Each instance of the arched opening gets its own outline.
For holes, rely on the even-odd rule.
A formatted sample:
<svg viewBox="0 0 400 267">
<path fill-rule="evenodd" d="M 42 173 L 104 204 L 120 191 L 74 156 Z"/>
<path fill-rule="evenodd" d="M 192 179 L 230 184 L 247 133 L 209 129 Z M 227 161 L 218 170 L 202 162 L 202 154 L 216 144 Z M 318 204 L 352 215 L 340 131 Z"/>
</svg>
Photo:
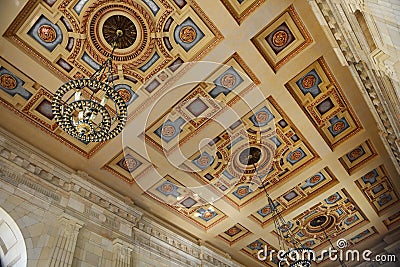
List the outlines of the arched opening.
<svg viewBox="0 0 400 267">
<path fill-rule="evenodd" d="M 26 267 L 27 263 L 27 256 L 26 247 L 23 236 L 17 224 L 5 210 L 0 207 L 0 266 Z"/>
</svg>

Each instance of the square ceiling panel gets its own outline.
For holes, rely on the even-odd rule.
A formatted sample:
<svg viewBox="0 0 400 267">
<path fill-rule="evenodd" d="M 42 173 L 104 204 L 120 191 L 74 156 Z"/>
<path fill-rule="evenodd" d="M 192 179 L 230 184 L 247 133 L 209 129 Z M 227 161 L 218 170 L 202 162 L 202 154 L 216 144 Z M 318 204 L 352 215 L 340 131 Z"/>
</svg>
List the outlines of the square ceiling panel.
<svg viewBox="0 0 400 267">
<path fill-rule="evenodd" d="M 203 79 L 201 83 L 197 83 L 189 92 L 147 128 L 145 132 L 145 137 L 148 142 L 164 153 L 169 154 L 198 133 L 202 128 L 212 121 L 211 118 L 215 117 L 224 111 L 229 110 L 231 106 L 241 99 L 248 91 L 254 88 L 258 80 L 237 53 L 231 56 L 222 64 L 218 64 L 216 70 L 212 72 L 210 76 Z M 159 106 L 156 106 L 152 109 L 157 110 Z"/>
<path fill-rule="evenodd" d="M 303 246 L 315 249 L 329 240 L 327 238 L 333 238 L 338 234 L 348 233 L 355 230 L 368 223 L 368 218 L 364 215 L 362 211 L 351 198 L 345 189 L 342 189 L 327 197 L 317 204 L 296 216 L 291 220 L 287 222 L 285 227 L 286 231 L 291 231 Z"/>
<path fill-rule="evenodd" d="M 281 211 L 282 215 L 284 215 L 307 201 L 311 198 L 323 194 L 327 190 L 338 183 L 338 181 L 328 167 L 323 169 L 305 180 L 301 183 L 284 193 L 277 197 L 274 203 Z M 266 225 L 272 219 L 272 215 L 271 208 L 268 204 L 255 212 L 251 214 L 250 218 L 254 219 L 256 221 L 262 226 Z"/>
<path fill-rule="evenodd" d="M 161 204 L 177 213 L 197 226 L 204 230 L 208 230 L 228 217 L 223 212 L 209 204 L 209 202 L 204 199 L 198 194 L 190 188 L 180 183 L 170 175 L 168 175 L 161 179 L 149 188 L 144 194 L 156 200 Z"/>
<path fill-rule="evenodd" d="M 231 14 L 238 24 L 240 24 L 254 11 L 267 0 L 221 0 L 222 2 L 229 12 Z"/>
<path fill-rule="evenodd" d="M 127 147 L 106 164 L 102 168 L 110 172 L 120 178 L 129 183 L 134 183 L 136 178 L 137 179 L 147 171 L 152 165 L 152 164 L 132 149 Z"/>
<path fill-rule="evenodd" d="M 319 59 L 306 68 L 286 84 L 287 88 L 296 101 L 331 148 L 332 150 L 338 145 L 360 131 L 362 127 L 352 108 L 349 104 L 341 88 L 332 74 L 323 58 Z"/>
<path fill-rule="evenodd" d="M 195 2 L 169 1 L 152 0 L 148 1 L 130 1 L 126 0 L 115 2 L 105 1 L 61 0 L 48 2 L 31 0 L 27 3 L 8 29 L 4 35 L 27 53 L 63 79 L 90 77 L 110 55 L 116 36 L 116 29 L 122 30 L 123 34 L 119 39 L 113 57 L 117 70 L 114 70 L 114 83 L 128 87 L 135 91 L 139 102 L 144 101 L 145 92 L 137 90 L 143 83 L 163 69 L 170 67 L 175 72 L 183 63 L 200 59 L 208 52 L 222 39 L 222 35 Z"/>
<path fill-rule="evenodd" d="M 315 162 L 319 157 L 310 145 L 272 97 L 268 97 L 265 101 L 243 116 L 240 120 L 240 124 L 235 123 L 225 131 L 213 138 L 214 141 L 206 145 L 202 151 L 196 151 L 184 165 L 188 170 L 197 170 L 191 174 L 204 184 L 210 184 L 223 194 L 228 201 L 234 206 L 240 208 L 250 203 L 262 192 L 258 189 L 249 185 L 253 183 L 260 184 L 259 180 L 255 178 L 255 167 L 247 162 L 247 156 L 251 150 L 260 151 L 261 158 L 257 164 L 257 171 L 267 189 L 279 185 L 307 166 Z M 212 155 L 208 151 L 213 151 L 214 146 L 217 151 Z"/>
<path fill-rule="evenodd" d="M 293 6 L 289 6 L 286 10 L 259 32 L 251 40 L 261 54 L 275 72 L 279 69 L 292 58 L 298 54 L 309 45 L 312 43 L 312 39 Z"/>
<path fill-rule="evenodd" d="M 378 155 L 377 154 L 370 140 L 367 140 L 351 150 L 341 157 L 339 159 L 340 162 L 349 174 L 352 174 L 355 170 L 359 168 L 374 157 Z"/>
<path fill-rule="evenodd" d="M 251 232 L 243 226 L 240 224 L 238 223 L 228 229 L 222 233 L 217 236 L 226 242 L 230 245 L 231 245 L 235 243 L 245 237 L 251 234 Z"/>
<path fill-rule="evenodd" d="M 385 169 L 383 165 L 382 165 L 370 171 L 357 180 L 355 182 L 366 198 L 371 205 L 378 214 L 382 214 L 383 211 L 387 209 L 394 204 L 399 201 L 399 195 L 393 184 L 391 180 L 387 175 Z"/>
</svg>

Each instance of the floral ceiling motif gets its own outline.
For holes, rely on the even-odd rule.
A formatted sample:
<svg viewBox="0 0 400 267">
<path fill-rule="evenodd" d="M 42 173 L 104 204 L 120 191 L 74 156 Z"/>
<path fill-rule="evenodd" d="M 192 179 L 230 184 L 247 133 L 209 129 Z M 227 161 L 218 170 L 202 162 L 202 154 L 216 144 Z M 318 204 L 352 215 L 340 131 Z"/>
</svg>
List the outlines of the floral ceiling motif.
<svg viewBox="0 0 400 267">
<path fill-rule="evenodd" d="M 266 245 L 273 249 L 278 247 L 271 216 L 271 210 L 260 187 L 263 183 L 292 230 L 304 245 L 318 250 L 326 248 L 327 240 L 322 228 L 332 240 L 338 236 L 346 238 L 350 246 L 357 246 L 367 240 L 373 240 L 400 226 L 400 214 L 398 210 L 399 189 L 396 181 L 398 174 L 391 163 L 375 130 L 376 124 L 350 73 L 337 58 L 320 26 L 316 24 L 308 1 L 291 1 L 237 0 L 220 0 L 211 7 L 204 1 L 190 0 L 123 0 L 119 1 L 93 0 L 29 0 L 9 24 L 4 34 L 4 48 L 17 48 L 24 51 L 0 56 L 0 107 L 11 132 L 22 137 L 34 133 L 28 142 L 35 144 L 37 132 L 42 133 L 37 140 L 43 141 L 39 148 L 47 152 L 50 145 L 60 148 L 51 155 L 78 169 L 83 167 L 101 183 L 145 206 L 150 206 L 156 215 L 166 217 L 169 223 L 180 222 L 180 226 L 197 238 L 217 245 L 234 257 L 251 266 L 275 266 L 276 260 L 259 262 L 257 252 Z M 45 85 L 54 83 L 37 79 L 45 75 L 55 81 L 89 77 L 111 53 L 116 28 L 125 33 L 116 45 L 113 76 L 115 88 L 127 104 L 129 116 L 127 124 L 136 130 L 106 143 L 84 143 L 66 134 L 58 128 L 51 110 L 52 97 L 56 89 Z M 203 78 L 195 69 L 201 60 L 216 63 Z M 167 94 L 178 82 L 194 75 L 197 81 L 178 88 L 172 97 Z M 170 159 L 180 152 L 186 157 L 176 165 L 171 164 Z M 42 66 L 24 66 L 25 62 L 33 60 Z M 149 107 L 154 107 L 148 118 L 143 116 Z M 15 129 L 14 124 L 25 126 L 27 130 Z M 133 142 L 125 145 L 124 138 Z"/>
</svg>

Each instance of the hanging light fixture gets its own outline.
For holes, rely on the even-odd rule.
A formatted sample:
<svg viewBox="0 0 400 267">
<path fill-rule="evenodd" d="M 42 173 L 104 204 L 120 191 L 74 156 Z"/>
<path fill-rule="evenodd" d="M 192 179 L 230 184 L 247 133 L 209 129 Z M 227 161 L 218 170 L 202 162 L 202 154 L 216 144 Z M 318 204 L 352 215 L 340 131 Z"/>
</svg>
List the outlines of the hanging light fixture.
<svg viewBox="0 0 400 267">
<path fill-rule="evenodd" d="M 124 128 L 127 118 L 127 109 L 126 104 L 115 88 L 112 73 L 112 61 L 115 49 L 120 46 L 121 41 L 124 37 L 124 31 L 120 29 L 115 29 L 112 45 L 112 51 L 109 56 L 90 78 L 77 79 L 69 81 L 60 86 L 53 97 L 52 107 L 52 111 L 55 116 L 55 120 L 62 129 L 72 136 L 84 142 L 102 142 L 113 138 L 119 134 Z"/>
<path fill-rule="evenodd" d="M 279 259 L 278 266 L 281 267 L 310 267 L 315 255 L 314 251 L 309 248 L 303 246 L 300 242 L 294 235 L 291 230 L 291 222 L 284 219 L 281 213 L 278 208 L 278 206 L 271 198 L 269 194 L 266 189 L 264 182 L 259 174 L 256 164 L 259 160 L 261 156 L 261 152 L 255 150 L 249 152 L 248 159 L 248 165 L 253 165 L 254 167 L 256 176 L 259 178 L 261 186 L 265 193 L 267 200 L 268 205 L 272 214 L 274 224 L 275 232 L 277 233 L 278 239 L 279 249 L 282 251 L 286 251 Z"/>
<path fill-rule="evenodd" d="M 319 225 L 325 236 L 325 239 L 328 240 L 329 244 L 330 244 L 330 248 L 335 248 L 335 247 L 332 243 L 331 239 L 327 233 L 325 228 L 323 226 L 324 221 L 320 219 L 322 219 L 322 217 L 320 217 L 316 219 L 316 224 Z M 341 257 L 337 257 L 337 259 L 339 262 L 341 267 L 347 267 L 347 266 Z"/>
</svg>

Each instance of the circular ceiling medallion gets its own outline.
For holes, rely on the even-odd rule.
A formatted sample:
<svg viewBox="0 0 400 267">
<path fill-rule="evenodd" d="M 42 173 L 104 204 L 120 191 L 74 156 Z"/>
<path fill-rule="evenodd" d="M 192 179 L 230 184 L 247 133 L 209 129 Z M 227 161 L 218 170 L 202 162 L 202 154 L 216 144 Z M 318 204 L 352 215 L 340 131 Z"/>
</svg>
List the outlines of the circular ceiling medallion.
<svg viewBox="0 0 400 267">
<path fill-rule="evenodd" d="M 206 155 L 202 155 L 197 161 L 199 165 L 203 166 L 207 166 L 209 165 L 211 161 L 210 157 L 209 157 Z"/>
<path fill-rule="evenodd" d="M 230 74 L 227 74 L 223 76 L 221 80 L 221 83 L 224 87 L 229 88 L 230 88 L 234 86 L 236 82 L 236 77 L 234 75 Z"/>
<path fill-rule="evenodd" d="M 123 1 L 116 3 L 111 2 L 97 1 L 87 8 L 83 18 L 81 31 L 88 36 L 87 41 L 85 44 L 85 49 L 92 58 L 97 62 L 102 62 L 111 55 L 113 45 L 118 33 L 120 36 L 116 48 L 113 55 L 113 60 L 129 64 L 130 68 L 139 66 L 149 59 L 154 52 L 155 44 L 155 38 L 151 36 L 151 32 L 155 32 L 155 26 L 151 16 L 144 7 L 135 2 L 126 3 Z"/>
<path fill-rule="evenodd" d="M 115 44 L 117 49 L 124 49 L 130 47 L 136 40 L 137 35 L 137 31 L 135 25 L 132 20 L 125 16 L 121 15 L 114 15 L 107 18 L 102 27 L 103 36 L 107 43 L 112 46 Z M 117 37 L 118 41 L 116 43 Z"/>
<path fill-rule="evenodd" d="M 169 193 L 173 191 L 174 189 L 173 185 L 169 184 L 170 183 L 167 183 L 163 184 L 161 188 L 162 192 Z"/>
<path fill-rule="evenodd" d="M 213 217 L 214 216 L 214 212 L 210 211 L 205 211 L 207 212 L 204 212 L 202 217 L 205 219 L 209 219 Z"/>
<path fill-rule="evenodd" d="M 56 31 L 52 26 L 48 25 L 45 24 L 45 25 L 40 26 L 38 30 L 38 35 L 41 40 L 47 43 L 49 43 L 54 42 L 57 36 Z"/>
<path fill-rule="evenodd" d="M 139 164 L 139 163 L 136 159 L 129 157 L 127 158 L 125 158 L 125 159 L 122 164 L 122 165 L 130 171 L 133 171 Z"/>
<path fill-rule="evenodd" d="M 354 160 L 361 156 L 363 151 L 362 150 L 361 148 L 357 148 L 355 149 L 349 153 L 349 158 L 350 160 Z"/>
<path fill-rule="evenodd" d="M 233 227 L 229 229 L 228 228 L 227 234 L 232 236 L 237 234 L 237 233 L 241 232 L 241 228 L 240 230 L 239 228 L 235 226 L 236 227 Z"/>
<path fill-rule="evenodd" d="M 311 75 L 307 75 L 306 78 L 305 76 L 301 83 L 304 88 L 307 89 L 308 89 L 314 86 L 316 82 L 316 80 L 315 76 Z"/>
<path fill-rule="evenodd" d="M 313 217 L 309 220 L 307 225 L 306 226 L 307 232 L 311 234 L 322 233 L 325 231 L 329 231 L 335 225 L 336 219 L 333 215 L 328 215 L 322 214 L 324 215 L 319 214 L 319 215 Z"/>
<path fill-rule="evenodd" d="M 2 74 L 0 77 L 0 85 L 4 88 L 10 90 L 12 90 L 16 88 L 17 87 L 17 83 L 16 79 L 12 76 L 8 74 Z"/>
<path fill-rule="evenodd" d="M 335 133 L 337 133 L 341 131 L 345 128 L 345 123 L 343 121 L 339 121 L 335 123 L 332 128 Z"/>
<path fill-rule="evenodd" d="M 310 182 L 314 184 L 317 183 L 321 180 L 321 176 L 317 175 L 314 175 L 314 176 L 310 178 Z"/>
<path fill-rule="evenodd" d="M 249 192 L 249 188 L 245 186 L 238 188 L 239 189 L 235 192 L 240 196 L 243 197 L 247 195 Z"/>
<path fill-rule="evenodd" d="M 294 151 L 294 152 L 290 154 L 290 158 L 292 161 L 296 161 L 300 159 L 303 155 L 300 151 Z"/>
<path fill-rule="evenodd" d="M 194 41 L 196 38 L 197 34 L 195 29 L 191 26 L 186 26 L 180 29 L 179 36 L 182 41 L 186 43 L 190 43 Z"/>
<path fill-rule="evenodd" d="M 170 137 L 174 135 L 175 133 L 175 128 L 171 125 L 165 125 L 164 127 L 163 125 L 161 132 L 163 136 Z"/>
<path fill-rule="evenodd" d="M 120 89 L 117 91 L 124 101 L 126 103 L 128 103 L 130 100 L 132 96 L 129 90 L 125 89 Z"/>
<path fill-rule="evenodd" d="M 238 147 L 233 151 L 232 156 L 232 164 L 228 165 L 228 168 L 231 174 L 232 174 L 236 177 L 240 177 L 245 178 L 244 174 L 251 174 L 251 178 L 255 172 L 256 174 L 256 168 L 259 175 L 263 176 L 269 171 L 272 165 L 273 161 L 275 148 L 275 144 L 267 142 L 260 144 L 244 144 Z"/>
<path fill-rule="evenodd" d="M 288 35 L 285 31 L 281 30 L 280 30 L 273 34 L 272 40 L 274 45 L 278 47 L 282 47 L 283 46 L 287 43 L 288 39 Z"/>
<path fill-rule="evenodd" d="M 256 123 L 257 122 L 261 124 L 262 123 L 268 122 L 267 121 L 270 117 L 270 115 L 265 111 L 262 111 L 258 112 L 255 116 Z"/>
<path fill-rule="evenodd" d="M 251 147 L 243 150 L 239 155 L 239 161 L 244 165 L 252 165 L 258 162 L 261 156 L 261 151 L 259 148 L 255 147 Z"/>
</svg>

